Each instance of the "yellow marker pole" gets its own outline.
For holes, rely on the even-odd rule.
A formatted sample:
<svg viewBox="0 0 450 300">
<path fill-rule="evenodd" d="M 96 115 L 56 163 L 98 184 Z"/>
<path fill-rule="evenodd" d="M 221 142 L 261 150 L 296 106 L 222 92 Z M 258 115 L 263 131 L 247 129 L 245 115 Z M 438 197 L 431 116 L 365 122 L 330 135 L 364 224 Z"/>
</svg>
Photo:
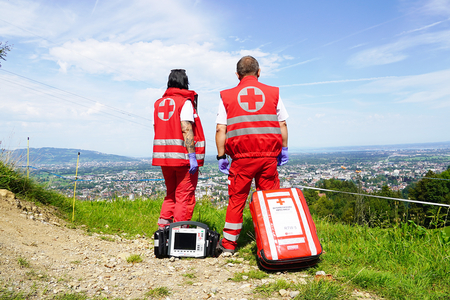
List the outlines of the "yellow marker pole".
<svg viewBox="0 0 450 300">
<path fill-rule="evenodd" d="M 78 152 L 77 162 L 76 169 L 75 181 L 74 188 L 73 203 L 73 207 L 72 222 L 74 221 L 75 202 L 76 187 L 77 179 L 78 166 L 79 162 L 80 152 Z"/>
<path fill-rule="evenodd" d="M 29 136 L 27 139 L 27 180 L 29 177 Z"/>
</svg>

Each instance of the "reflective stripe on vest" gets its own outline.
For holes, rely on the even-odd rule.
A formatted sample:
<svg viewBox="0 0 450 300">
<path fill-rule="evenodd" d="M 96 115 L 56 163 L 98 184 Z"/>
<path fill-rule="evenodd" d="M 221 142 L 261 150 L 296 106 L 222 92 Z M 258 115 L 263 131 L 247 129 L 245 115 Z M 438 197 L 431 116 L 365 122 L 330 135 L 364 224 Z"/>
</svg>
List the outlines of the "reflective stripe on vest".
<svg viewBox="0 0 450 300">
<path fill-rule="evenodd" d="M 154 145 L 159 146 L 181 146 L 185 147 L 185 143 L 184 140 L 174 139 L 155 139 L 154 141 Z M 195 147 L 205 147 L 205 141 L 197 141 L 199 142 L 195 142 Z"/>
<path fill-rule="evenodd" d="M 231 118 L 227 119 L 227 126 L 232 125 L 239 123 L 248 122 L 268 121 L 278 121 L 278 119 L 277 115 L 267 114 L 262 114 L 260 115 L 245 115 Z"/>
<path fill-rule="evenodd" d="M 226 135 L 228 139 L 229 138 L 239 136 L 255 134 L 281 134 L 281 129 L 278 127 L 254 127 L 250 128 L 247 128 L 239 129 L 228 131 Z"/>
<path fill-rule="evenodd" d="M 175 152 L 154 152 L 153 154 L 153 158 L 156 159 L 174 159 L 189 160 L 189 158 L 188 154 L 186 154 Z M 205 154 L 196 154 L 196 159 L 199 160 L 204 160 L 205 156 Z"/>
</svg>

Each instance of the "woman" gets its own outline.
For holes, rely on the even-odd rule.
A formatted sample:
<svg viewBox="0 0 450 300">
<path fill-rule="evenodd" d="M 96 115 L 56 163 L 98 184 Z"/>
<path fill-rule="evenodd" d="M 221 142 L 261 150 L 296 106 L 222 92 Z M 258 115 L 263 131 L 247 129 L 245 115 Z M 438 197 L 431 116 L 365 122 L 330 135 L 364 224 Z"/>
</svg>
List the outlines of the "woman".
<svg viewBox="0 0 450 300">
<path fill-rule="evenodd" d="M 191 219 L 195 204 L 195 191 L 198 179 L 198 167 L 203 166 L 205 153 L 205 139 L 201 123 L 197 113 L 197 93 L 188 89 L 189 83 L 185 70 L 179 69 L 173 69 L 169 75 L 167 89 L 162 98 L 156 101 L 154 107 L 154 137 L 152 165 L 161 166 L 166 186 L 166 194 L 158 221 L 159 230 L 173 222 L 187 221 Z"/>
</svg>

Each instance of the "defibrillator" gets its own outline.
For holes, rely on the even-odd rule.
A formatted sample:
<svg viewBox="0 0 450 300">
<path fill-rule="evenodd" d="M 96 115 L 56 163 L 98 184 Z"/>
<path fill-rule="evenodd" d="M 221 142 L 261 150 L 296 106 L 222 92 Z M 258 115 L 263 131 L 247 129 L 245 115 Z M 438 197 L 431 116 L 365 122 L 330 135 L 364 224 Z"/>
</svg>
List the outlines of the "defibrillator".
<svg viewBox="0 0 450 300">
<path fill-rule="evenodd" d="M 154 253 L 157 258 L 174 257 L 187 257 L 202 258 L 215 256 L 215 251 L 220 235 L 216 232 L 212 230 L 205 224 L 193 221 L 174 222 L 162 229 L 157 230 L 154 234 Z"/>
</svg>

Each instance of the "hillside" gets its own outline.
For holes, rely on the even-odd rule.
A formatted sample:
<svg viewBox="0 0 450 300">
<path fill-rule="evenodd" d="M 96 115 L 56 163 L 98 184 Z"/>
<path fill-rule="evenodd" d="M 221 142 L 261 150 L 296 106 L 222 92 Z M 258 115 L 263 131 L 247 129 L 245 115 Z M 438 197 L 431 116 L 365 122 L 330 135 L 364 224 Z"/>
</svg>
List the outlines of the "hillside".
<svg viewBox="0 0 450 300">
<path fill-rule="evenodd" d="M 406 144 L 376 146 L 355 146 L 311 149 L 293 148 L 290 149 L 290 158 L 294 160 L 298 159 L 310 163 L 323 163 L 324 161 L 335 160 L 342 162 L 349 162 L 355 160 L 361 161 L 379 159 L 385 159 L 391 155 L 393 151 L 399 151 L 402 153 L 414 152 L 419 149 L 433 149 L 446 152 L 450 149 L 450 142 L 442 142 L 438 143 Z M 90 150 L 63 148 L 44 147 L 42 148 L 30 148 L 30 162 L 34 165 L 50 165 L 55 164 L 60 165 L 77 163 L 77 152 L 81 153 L 80 160 L 81 158 L 83 163 L 96 162 L 100 163 L 107 162 L 137 162 L 151 159 L 150 152 L 148 158 L 143 159 L 104 153 Z M 11 151 L 11 155 L 22 164 L 26 164 L 27 158 L 27 149 L 19 149 Z M 211 162 L 216 162 L 215 155 L 208 154 L 205 159 Z"/>
<path fill-rule="evenodd" d="M 71 297 L 60 298 L 64 295 L 86 294 L 89 300 L 95 297 L 105 297 L 109 299 L 141 299 L 159 291 L 170 291 L 168 299 L 268 299 L 265 295 L 256 293 L 255 289 L 261 285 L 282 280 L 308 286 L 315 278 L 305 271 L 297 272 L 269 273 L 266 278 L 257 279 L 249 275 L 259 269 L 238 257 L 226 257 L 199 259 L 155 259 L 153 252 L 153 238 L 138 236 L 128 240 L 116 235 L 88 234 L 82 229 L 70 229 L 65 226 L 65 222 L 57 218 L 49 207 L 38 207 L 31 203 L 16 199 L 13 193 L 0 189 L 0 299 L 55 299 L 87 299 Z M 298 293 L 294 290 L 281 290 L 271 295 L 270 299 L 293 299 Z M 353 290 L 354 299 L 381 299 L 368 293 Z M 138 263 L 127 263 L 127 257 L 138 253 L 144 260 Z M 241 280 L 229 280 L 236 277 L 239 273 Z M 20 294 L 24 297 L 14 298 Z"/>
<path fill-rule="evenodd" d="M 124 156 L 103 153 L 96 151 L 75 149 L 44 147 L 45 148 L 30 148 L 30 163 L 34 165 L 68 164 L 74 164 L 77 160 L 78 152 L 80 152 L 80 158 L 84 163 L 91 162 L 127 162 L 140 161 L 140 159 Z M 20 149 L 11 151 L 11 155 L 22 164 L 26 164 L 27 158 L 27 149 Z"/>
</svg>

